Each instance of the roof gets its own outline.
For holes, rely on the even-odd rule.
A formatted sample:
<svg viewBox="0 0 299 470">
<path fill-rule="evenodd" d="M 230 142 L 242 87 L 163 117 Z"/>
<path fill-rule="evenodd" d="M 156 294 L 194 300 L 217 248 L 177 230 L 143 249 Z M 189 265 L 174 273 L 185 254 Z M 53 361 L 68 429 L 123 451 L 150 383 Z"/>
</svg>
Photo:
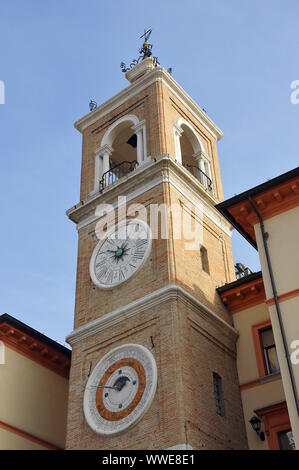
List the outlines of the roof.
<svg viewBox="0 0 299 470">
<path fill-rule="evenodd" d="M 0 316 L 0 339 L 8 346 L 18 352 L 61 375 L 68 378 L 71 358 L 71 350 L 67 348 L 32 328 L 6 313 L 1 315 Z"/>
<path fill-rule="evenodd" d="M 259 271 L 232 282 L 216 289 L 217 291 L 225 305 L 226 305 L 232 314 L 234 314 L 265 302 L 265 293 L 262 275 L 262 271 Z"/>
<path fill-rule="evenodd" d="M 253 273 L 239 279 L 230 283 L 228 283 L 216 289 L 219 294 L 221 294 L 235 288 L 236 287 L 242 286 L 252 281 L 262 278 L 262 273 L 263 272 L 260 271 Z"/>
<path fill-rule="evenodd" d="M 269 215 L 275 215 L 289 208 L 285 203 L 291 199 L 293 203 L 299 204 L 299 167 L 292 170 L 231 198 L 215 206 L 216 208 L 247 241 L 255 248 L 257 248 L 253 226 L 257 219 L 251 215 L 253 211 L 248 201 L 249 196 L 256 203 L 258 210 L 264 209 L 267 204 L 268 208 L 272 205 Z M 260 198 L 263 194 L 267 198 L 266 205 Z M 297 180 L 291 185 L 287 183 L 293 180 Z M 279 189 L 284 193 L 280 194 Z M 272 209 L 275 204 L 275 210 Z M 275 188 L 276 192 L 272 193 Z M 266 213 L 263 218 L 267 217 Z"/>
</svg>

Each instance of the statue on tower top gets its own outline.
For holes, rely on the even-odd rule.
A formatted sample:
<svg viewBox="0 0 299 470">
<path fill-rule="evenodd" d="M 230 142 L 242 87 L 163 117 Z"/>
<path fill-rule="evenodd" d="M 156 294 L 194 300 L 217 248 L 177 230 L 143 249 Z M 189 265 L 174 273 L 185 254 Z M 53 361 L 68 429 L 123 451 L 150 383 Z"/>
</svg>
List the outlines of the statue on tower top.
<svg viewBox="0 0 299 470">
<path fill-rule="evenodd" d="M 133 59 L 129 67 L 126 67 L 126 64 L 123 62 L 121 62 L 120 66 L 122 70 L 124 73 L 128 71 L 140 62 L 152 56 L 152 44 L 149 43 L 148 40 L 152 32 L 152 29 L 147 29 L 149 30 L 144 30 L 144 34 L 138 39 L 144 38 L 144 41 L 142 46 L 139 50 L 139 54 L 142 54 L 137 58 L 139 59 Z M 153 57 L 154 64 L 157 65 L 159 64 L 158 59 L 158 57 Z"/>
</svg>

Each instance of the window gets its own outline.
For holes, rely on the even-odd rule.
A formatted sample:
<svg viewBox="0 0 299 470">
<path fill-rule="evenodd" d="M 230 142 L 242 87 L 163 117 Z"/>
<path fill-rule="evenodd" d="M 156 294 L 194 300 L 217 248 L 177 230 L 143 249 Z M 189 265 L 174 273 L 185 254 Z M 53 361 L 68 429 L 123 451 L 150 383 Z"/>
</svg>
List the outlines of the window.
<svg viewBox="0 0 299 470">
<path fill-rule="evenodd" d="M 292 430 L 291 429 L 287 430 L 278 432 L 279 449 L 282 450 L 295 450 L 295 446 L 293 436 Z"/>
<path fill-rule="evenodd" d="M 214 372 L 213 373 L 214 394 L 215 398 L 216 404 L 216 411 L 218 415 L 224 418 L 225 418 L 225 408 L 223 391 L 222 384 L 222 380 L 221 376 Z"/>
<path fill-rule="evenodd" d="M 252 328 L 256 357 L 259 374 L 260 378 L 271 374 L 278 373 L 280 370 L 274 338 L 270 319 L 267 321 L 253 326 Z"/>
<path fill-rule="evenodd" d="M 208 275 L 210 272 L 209 267 L 208 254 L 207 249 L 202 245 L 201 244 L 200 249 L 201 266 L 204 272 L 205 271 Z"/>
<path fill-rule="evenodd" d="M 264 356 L 266 372 L 267 376 L 269 374 L 275 373 L 279 371 L 279 366 L 274 338 L 272 328 L 270 327 L 260 332 L 261 340 Z"/>
</svg>

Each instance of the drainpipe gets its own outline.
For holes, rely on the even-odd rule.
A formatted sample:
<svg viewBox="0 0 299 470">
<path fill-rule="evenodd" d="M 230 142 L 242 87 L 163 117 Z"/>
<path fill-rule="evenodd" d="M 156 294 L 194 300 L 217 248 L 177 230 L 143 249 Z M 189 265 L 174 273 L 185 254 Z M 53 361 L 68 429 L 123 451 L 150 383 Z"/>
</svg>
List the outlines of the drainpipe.
<svg viewBox="0 0 299 470">
<path fill-rule="evenodd" d="M 248 200 L 251 206 L 255 212 L 259 220 L 263 243 L 264 248 L 265 252 L 267 265 L 270 277 L 271 285 L 276 308 L 277 315 L 279 323 L 284 349 L 285 355 L 287 362 L 294 397 L 298 416 L 299 416 L 299 402 L 297 390 L 294 376 L 289 354 L 288 351 L 288 347 L 284 328 L 282 318 L 274 277 L 270 257 L 267 242 L 269 235 L 264 228 L 264 223 L 260 213 L 254 204 L 250 196 L 249 195 Z"/>
</svg>

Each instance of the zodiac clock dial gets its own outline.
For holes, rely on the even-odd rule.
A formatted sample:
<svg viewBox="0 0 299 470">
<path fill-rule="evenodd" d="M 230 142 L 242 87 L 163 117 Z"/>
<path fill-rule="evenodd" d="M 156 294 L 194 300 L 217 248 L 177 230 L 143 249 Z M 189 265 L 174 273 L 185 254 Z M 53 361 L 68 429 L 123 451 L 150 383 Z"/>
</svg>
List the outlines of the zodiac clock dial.
<svg viewBox="0 0 299 470">
<path fill-rule="evenodd" d="M 126 281 L 138 271 L 142 267 L 146 260 L 151 249 L 151 232 L 149 226 L 143 221 L 137 219 L 133 219 L 127 222 L 121 222 L 114 229 L 110 230 L 104 238 L 98 243 L 93 252 L 90 262 L 90 275 L 94 284 L 103 289 L 112 288 Z"/>
<path fill-rule="evenodd" d="M 84 414 L 87 422 L 92 430 L 98 434 L 105 435 L 114 435 L 128 429 L 137 423 L 149 408 L 155 395 L 157 380 L 157 369 L 155 360 L 151 352 L 143 346 L 136 344 L 128 344 L 116 348 L 109 352 L 98 362 L 88 380 L 84 395 Z"/>
</svg>

